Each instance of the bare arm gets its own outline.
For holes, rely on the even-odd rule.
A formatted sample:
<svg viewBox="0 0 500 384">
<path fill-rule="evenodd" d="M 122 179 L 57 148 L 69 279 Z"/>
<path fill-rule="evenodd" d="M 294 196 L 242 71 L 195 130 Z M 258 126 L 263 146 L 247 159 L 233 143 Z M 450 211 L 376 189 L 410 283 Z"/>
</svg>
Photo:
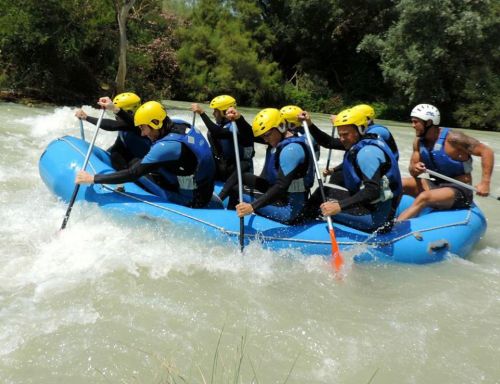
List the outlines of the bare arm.
<svg viewBox="0 0 500 384">
<path fill-rule="evenodd" d="M 410 160 L 409 168 L 409 172 L 411 176 L 416 177 L 425 171 L 425 165 L 421 160 L 419 149 L 419 138 L 416 138 L 413 143 L 413 151 Z"/>
<path fill-rule="evenodd" d="M 469 155 L 481 157 L 482 175 L 480 183 L 476 185 L 479 195 L 485 196 L 489 194 L 491 178 L 494 164 L 494 152 L 490 147 L 471 137 L 460 132 L 451 132 L 448 138 L 450 144 L 459 150 L 463 151 Z"/>
</svg>

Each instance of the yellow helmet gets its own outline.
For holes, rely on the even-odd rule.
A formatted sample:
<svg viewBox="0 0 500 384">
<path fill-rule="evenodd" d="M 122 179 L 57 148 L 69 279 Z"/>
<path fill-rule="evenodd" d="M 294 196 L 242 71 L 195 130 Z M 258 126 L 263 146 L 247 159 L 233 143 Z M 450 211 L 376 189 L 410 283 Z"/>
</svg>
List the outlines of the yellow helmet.
<svg viewBox="0 0 500 384">
<path fill-rule="evenodd" d="M 334 126 L 336 127 L 348 125 L 354 125 L 357 127 L 360 134 L 364 134 L 366 128 L 368 123 L 368 119 L 363 110 L 354 108 L 350 108 L 342 111 L 337 115 L 334 122 Z"/>
<path fill-rule="evenodd" d="M 300 126 L 302 124 L 301 123 L 297 116 L 303 112 L 303 111 L 300 107 L 293 105 L 289 105 L 282 108 L 281 108 L 280 112 L 282 120 L 286 123 L 292 125 L 296 126 Z"/>
<path fill-rule="evenodd" d="M 140 106 L 137 110 L 134 116 L 134 122 L 135 126 L 146 125 L 153 129 L 157 130 L 161 128 L 163 121 L 167 115 L 167 113 L 163 105 L 158 102 L 154 101 L 149 101 Z"/>
<path fill-rule="evenodd" d="M 281 126 L 283 122 L 280 111 L 275 108 L 267 108 L 260 111 L 255 117 L 252 124 L 252 128 L 254 137 L 260 136 L 272 129 L 276 128 L 283 132 L 283 127 Z"/>
<path fill-rule="evenodd" d="M 215 109 L 222 111 L 226 110 L 230 107 L 236 107 L 236 101 L 232 96 L 226 95 L 222 95 L 215 97 L 210 103 L 210 108 Z"/>
<path fill-rule="evenodd" d="M 353 109 L 357 109 L 359 110 L 366 115 L 369 120 L 373 120 L 375 117 L 375 113 L 374 108 L 369 105 L 365 104 L 360 104 L 353 107 L 351 108 Z"/>
<path fill-rule="evenodd" d="M 139 107 L 141 103 L 141 99 L 135 93 L 127 92 L 119 94 L 113 99 L 113 103 L 119 108 L 125 111 L 130 112 L 135 112 Z"/>
</svg>

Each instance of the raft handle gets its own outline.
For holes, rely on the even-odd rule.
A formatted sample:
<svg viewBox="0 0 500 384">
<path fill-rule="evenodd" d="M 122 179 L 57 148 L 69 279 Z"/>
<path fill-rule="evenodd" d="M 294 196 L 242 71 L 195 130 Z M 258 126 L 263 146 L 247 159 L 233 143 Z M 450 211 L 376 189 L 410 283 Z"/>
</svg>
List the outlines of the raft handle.
<svg viewBox="0 0 500 384">
<path fill-rule="evenodd" d="M 428 252 L 430 253 L 435 252 L 442 251 L 446 249 L 449 249 L 449 244 L 448 240 L 444 239 L 440 240 L 438 240 L 434 242 L 428 244 Z"/>
</svg>

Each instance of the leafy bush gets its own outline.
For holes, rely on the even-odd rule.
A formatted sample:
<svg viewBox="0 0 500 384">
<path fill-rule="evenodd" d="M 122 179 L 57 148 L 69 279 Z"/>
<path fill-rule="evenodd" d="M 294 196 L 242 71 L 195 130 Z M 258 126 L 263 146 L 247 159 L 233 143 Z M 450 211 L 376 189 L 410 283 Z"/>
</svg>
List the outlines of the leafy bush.
<svg viewBox="0 0 500 384">
<path fill-rule="evenodd" d="M 142 96 L 143 100 L 160 99 L 169 99 L 175 96 L 178 85 L 179 67 L 177 57 L 178 42 L 175 30 L 183 25 L 183 20 L 169 12 L 161 12 L 159 8 L 152 7 L 147 13 L 140 15 L 134 15 L 130 20 L 130 40 L 128 60 L 128 75 L 127 84 L 133 85 L 135 91 Z"/>
<path fill-rule="evenodd" d="M 500 88 L 500 79 L 494 72 L 487 68 L 481 68 L 470 72 L 461 98 L 453 115 L 459 126 L 466 128 L 477 129 L 486 129 L 500 131 L 500 94 L 498 91 Z"/>
<path fill-rule="evenodd" d="M 342 109 L 344 101 L 340 94 L 334 94 L 330 89 L 327 82 L 319 76 L 304 74 L 296 74 L 294 78 L 294 83 L 289 82 L 284 85 L 284 104 L 295 104 L 306 110 L 313 112 L 333 113 Z"/>
<path fill-rule="evenodd" d="M 273 38 L 270 29 L 260 22 L 258 15 L 250 19 L 247 14 L 241 14 L 240 10 L 244 8 L 249 13 L 258 10 L 251 1 L 227 2 L 208 0 L 200 0 L 194 9 L 189 21 L 190 25 L 179 32 L 182 44 L 178 52 L 182 88 L 178 90 L 177 95 L 182 98 L 200 101 L 205 101 L 219 94 L 228 93 L 235 97 L 239 104 L 254 106 L 277 102 L 281 96 L 281 73 L 276 63 L 268 60 L 262 47 L 269 45 L 266 41 Z M 260 36 L 257 41 L 255 35 Z"/>
<path fill-rule="evenodd" d="M 397 19 L 387 30 L 376 35 L 366 35 L 358 49 L 369 52 L 381 59 L 379 65 L 382 70 L 386 82 L 395 90 L 390 100 L 395 99 L 397 106 L 405 105 L 410 106 L 424 102 L 435 104 L 441 111 L 443 123 L 471 127 L 492 127 L 498 124 L 498 118 L 493 111 L 498 111 L 499 88 L 490 84 L 498 84 L 498 79 L 488 73 L 499 67 L 498 34 L 500 23 L 500 8 L 497 2 L 490 1 L 436 0 L 401 0 L 396 3 Z M 424 20 L 426 28 L 414 28 Z"/>
</svg>

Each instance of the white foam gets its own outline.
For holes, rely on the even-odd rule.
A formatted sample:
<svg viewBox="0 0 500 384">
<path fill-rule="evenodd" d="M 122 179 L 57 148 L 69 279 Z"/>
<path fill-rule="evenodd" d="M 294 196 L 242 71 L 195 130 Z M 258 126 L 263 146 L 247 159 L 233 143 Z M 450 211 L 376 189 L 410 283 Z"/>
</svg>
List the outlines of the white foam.
<svg viewBox="0 0 500 384">
<path fill-rule="evenodd" d="M 439 368 L 440 355 L 457 364 L 447 371 L 451 382 L 467 382 L 468 369 L 459 362 L 476 360 L 482 375 L 489 378 L 496 371 L 494 351 L 499 337 L 489 332 L 498 321 L 499 228 L 495 202 L 491 202 L 490 226 L 483 245 L 473 254 L 472 263 L 452 259 L 440 264 L 425 266 L 402 266 L 352 265 L 352 253 L 346 252 L 347 277 L 338 282 L 331 272 L 329 260 L 321 257 L 306 257 L 295 251 L 272 252 L 253 242 L 240 254 L 237 243 L 218 242 L 172 223 L 114 215 L 91 204 L 76 203 L 66 230 L 58 233 L 67 205 L 51 195 L 38 177 L 37 160 L 47 143 L 64 134 L 80 135 L 71 107 L 63 107 L 52 111 L 35 109 L 33 117 L 19 119 L 0 136 L 0 204 L 0 354 L 6 374 L 26 379 L 34 360 L 48 372 L 39 382 L 52 382 L 50 373 L 55 371 L 74 376 L 76 381 L 92 381 L 88 373 L 74 368 L 76 364 L 91 355 L 93 366 L 107 370 L 115 381 L 131 381 L 124 368 L 131 367 L 142 378 L 154 369 L 137 350 L 162 351 L 175 357 L 181 374 L 198 362 L 204 372 L 210 372 L 220 330 L 224 324 L 230 343 L 238 344 L 242 334 L 249 329 L 248 354 L 262 363 L 256 371 L 261 382 L 282 381 L 299 353 L 292 375 L 311 382 L 352 381 L 352 372 L 360 372 L 358 382 L 368 382 L 378 364 L 382 367 L 373 382 L 396 377 L 387 367 L 425 372 Z M 263 146 L 258 146 L 257 173 L 263 161 Z M 101 133 L 98 140 L 113 140 L 115 134 Z M 82 355 L 81 347 L 93 346 L 91 353 Z M 90 137 L 95 126 L 87 125 L 86 134 Z M 410 151 L 403 150 L 405 169 Z M 99 111 L 88 107 L 88 113 L 98 116 Z M 424 379 L 416 374 L 406 381 Z M 190 114 L 186 112 L 184 119 L 191 122 Z M 440 377 L 435 372 L 427 381 Z M 458 342 L 468 348 L 455 348 Z"/>
</svg>

